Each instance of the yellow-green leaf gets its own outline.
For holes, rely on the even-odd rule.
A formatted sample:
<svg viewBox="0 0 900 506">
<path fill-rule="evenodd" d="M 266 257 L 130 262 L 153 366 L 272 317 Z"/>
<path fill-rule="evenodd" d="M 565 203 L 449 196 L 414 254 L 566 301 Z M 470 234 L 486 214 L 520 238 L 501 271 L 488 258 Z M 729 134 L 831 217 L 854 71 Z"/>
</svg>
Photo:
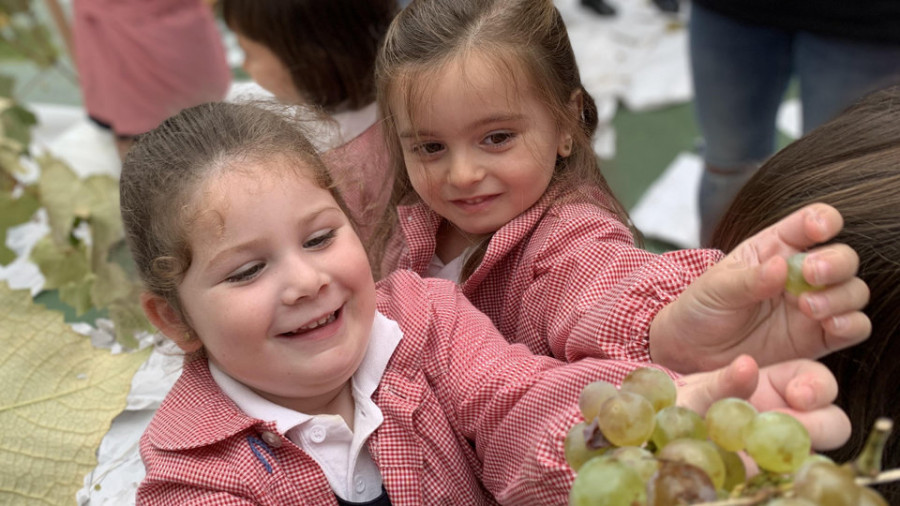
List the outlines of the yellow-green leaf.
<svg viewBox="0 0 900 506">
<path fill-rule="evenodd" d="M 25 193 L 20 197 L 14 199 L 10 194 L 0 193 L 0 265 L 5 265 L 14 260 L 16 256 L 14 252 L 6 247 L 7 230 L 11 227 L 21 224 L 29 220 L 39 207 L 39 203 L 32 195 Z"/>
<path fill-rule="evenodd" d="M 0 487 L 0 504 L 32 505 L 52 505 L 73 504 L 76 491 L 82 487 L 84 475 L 96 466 L 96 451 L 113 418 L 122 411 L 134 372 L 147 358 L 149 351 L 116 355 L 92 347 L 89 340 L 71 330 L 60 314 L 33 303 L 27 291 L 12 291 L 4 284 L 0 284 L 0 386 Z"/>
<path fill-rule="evenodd" d="M 137 347 L 138 343 L 134 333 L 141 332 L 154 332 L 155 330 L 144 314 L 139 304 L 137 295 L 133 298 L 129 299 L 121 299 L 109 305 L 108 310 L 110 319 L 113 321 L 116 332 L 116 341 L 121 345 L 127 349 L 132 349 Z"/>
<path fill-rule="evenodd" d="M 90 274 L 89 263 L 84 245 L 80 244 L 76 247 L 66 243 L 59 243 L 49 236 L 41 239 L 34 245 L 31 254 L 31 259 L 39 268 L 46 279 L 44 288 L 49 290 L 60 288 L 68 284 L 80 282 Z"/>
<path fill-rule="evenodd" d="M 0 135 L 0 170 L 12 177 L 13 176 L 26 174 L 28 172 L 19 160 L 25 151 L 23 145 L 13 139 Z"/>
<path fill-rule="evenodd" d="M 0 113 L 0 122 L 2 122 L 4 135 L 17 141 L 27 147 L 31 142 L 31 128 L 37 124 L 37 117 L 29 110 L 18 104 L 14 104 Z"/>
<path fill-rule="evenodd" d="M 58 291 L 59 297 L 61 301 L 74 309 L 77 316 L 82 315 L 93 307 L 91 295 L 96 276 L 91 273 L 81 280 L 68 283 L 60 287 Z"/>
</svg>

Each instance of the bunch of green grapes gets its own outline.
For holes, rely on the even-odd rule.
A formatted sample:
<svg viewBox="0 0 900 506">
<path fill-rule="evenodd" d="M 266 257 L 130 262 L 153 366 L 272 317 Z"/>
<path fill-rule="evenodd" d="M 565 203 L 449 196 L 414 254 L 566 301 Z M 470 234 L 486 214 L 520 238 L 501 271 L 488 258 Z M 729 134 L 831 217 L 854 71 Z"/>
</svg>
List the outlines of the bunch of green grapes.
<svg viewBox="0 0 900 506">
<path fill-rule="evenodd" d="M 676 405 L 676 387 L 670 377 L 660 369 L 642 368 L 634 371 L 624 379 L 620 388 L 602 381 L 586 385 L 578 403 L 586 421 L 575 425 L 565 440 L 565 457 L 577 474 L 570 495 L 570 506 L 663 506 L 706 503 L 738 498 L 747 498 L 734 504 L 869 506 L 888 505 L 875 490 L 856 484 L 857 475 L 877 473 L 886 436 L 884 427 L 879 438 L 869 438 L 871 443 L 853 465 L 840 466 L 821 455 L 811 453 L 811 441 L 805 427 L 790 415 L 778 412 L 758 412 L 749 402 L 735 398 L 722 399 L 712 405 L 704 417 L 689 409 Z M 760 472 L 749 479 L 744 458 L 755 463 Z"/>
</svg>

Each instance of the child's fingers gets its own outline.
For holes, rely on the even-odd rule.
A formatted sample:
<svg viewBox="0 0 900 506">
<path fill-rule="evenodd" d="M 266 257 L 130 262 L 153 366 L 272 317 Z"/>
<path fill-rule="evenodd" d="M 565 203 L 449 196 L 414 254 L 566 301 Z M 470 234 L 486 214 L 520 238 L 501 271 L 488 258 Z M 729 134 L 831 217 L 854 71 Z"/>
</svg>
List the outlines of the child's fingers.
<svg viewBox="0 0 900 506">
<path fill-rule="evenodd" d="M 760 381 L 766 383 L 758 389 L 751 401 L 761 410 L 774 409 L 782 407 L 781 402 L 785 402 L 790 409 L 800 411 L 810 411 L 828 406 L 835 400 L 838 392 L 838 385 L 834 376 L 826 366 L 816 361 L 805 359 L 797 359 L 779 363 L 763 368 L 760 372 Z M 775 396 L 770 395 L 771 390 L 775 392 Z"/>
<path fill-rule="evenodd" d="M 802 411 L 782 410 L 793 416 L 805 426 L 810 436 L 813 449 L 819 451 L 831 450 L 841 447 L 850 437 L 852 428 L 851 422 L 845 412 L 835 405 L 830 405 L 811 411 Z"/>
<path fill-rule="evenodd" d="M 702 414 L 717 400 L 728 397 L 749 398 L 756 389 L 759 376 L 759 369 L 755 360 L 748 355 L 741 355 L 733 360 L 729 365 L 712 371 L 688 375 L 679 380 L 678 404 L 682 405 Z"/>
<path fill-rule="evenodd" d="M 858 344 L 865 340 L 870 336 L 872 329 L 872 324 L 870 319 L 861 311 L 856 311 L 851 313 L 835 316 L 822 321 L 822 326 L 825 332 L 824 341 L 828 350 L 834 351 Z"/>
<path fill-rule="evenodd" d="M 804 258 L 802 270 L 804 278 L 811 284 L 815 286 L 828 286 L 848 280 L 856 275 L 859 264 L 859 256 L 852 248 L 844 244 L 833 244 L 813 250 Z"/>
<path fill-rule="evenodd" d="M 830 317 L 858 311 L 865 307 L 869 299 L 869 289 L 865 282 L 858 278 L 852 278 L 839 284 L 820 290 L 813 290 L 802 293 L 799 297 L 798 302 L 800 308 L 806 315 L 816 320 L 823 320 Z"/>
<path fill-rule="evenodd" d="M 810 247 L 828 240 L 835 236 L 841 229 L 843 225 L 843 219 L 839 212 L 831 206 L 821 203 L 814 203 L 797 210 L 765 230 L 761 234 L 771 233 L 782 242 L 798 250 L 802 251 Z"/>
</svg>

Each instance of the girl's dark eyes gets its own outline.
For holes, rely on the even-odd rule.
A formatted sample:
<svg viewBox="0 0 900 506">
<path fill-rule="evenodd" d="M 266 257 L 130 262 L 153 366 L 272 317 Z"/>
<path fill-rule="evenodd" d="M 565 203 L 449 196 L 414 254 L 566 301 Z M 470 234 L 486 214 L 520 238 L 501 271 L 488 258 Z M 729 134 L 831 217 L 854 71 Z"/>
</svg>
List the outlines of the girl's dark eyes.
<svg viewBox="0 0 900 506">
<path fill-rule="evenodd" d="M 485 137 L 484 142 L 491 146 L 498 146 L 504 144 L 513 138 L 515 134 L 508 132 L 495 132 L 497 133 L 492 133 Z"/>
<path fill-rule="evenodd" d="M 226 281 L 230 283 L 238 283 L 249 280 L 253 278 L 259 273 L 260 273 L 265 266 L 265 264 L 261 263 L 257 263 L 246 269 L 226 278 Z"/>
<path fill-rule="evenodd" d="M 304 248 L 315 249 L 326 247 L 333 241 L 336 236 L 336 229 L 331 229 L 326 232 L 314 236 L 302 244 Z"/>
<path fill-rule="evenodd" d="M 414 146 L 412 150 L 416 153 L 420 155 L 425 156 L 432 155 L 439 152 L 443 149 L 443 145 L 441 143 L 433 142 L 427 142 Z"/>
</svg>

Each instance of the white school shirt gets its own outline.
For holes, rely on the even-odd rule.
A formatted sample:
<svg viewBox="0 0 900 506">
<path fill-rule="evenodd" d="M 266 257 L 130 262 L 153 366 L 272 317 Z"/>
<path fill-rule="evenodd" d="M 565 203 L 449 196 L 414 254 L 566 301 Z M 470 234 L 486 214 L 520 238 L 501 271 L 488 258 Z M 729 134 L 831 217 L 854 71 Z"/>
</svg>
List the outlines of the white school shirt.
<svg viewBox="0 0 900 506">
<path fill-rule="evenodd" d="M 210 360 L 209 367 L 212 377 L 225 394 L 243 411 L 250 416 L 275 423 L 279 431 L 309 454 L 319 465 L 337 496 L 352 502 L 365 502 L 377 498 L 382 490 L 381 474 L 371 457 L 365 444 L 368 438 L 383 423 L 383 414 L 371 398 L 379 384 L 389 361 L 403 334 L 397 323 L 376 312 L 368 347 L 361 363 L 351 380 L 355 408 L 354 419 L 355 431 L 351 431 L 340 415 L 308 415 L 273 403 L 263 398 L 241 383 L 227 375 Z"/>
<path fill-rule="evenodd" d="M 463 266 L 465 262 L 472 250 L 472 247 L 466 249 L 459 255 L 445 265 L 437 255 L 433 255 L 423 277 L 444 279 L 459 283 Z"/>
</svg>

